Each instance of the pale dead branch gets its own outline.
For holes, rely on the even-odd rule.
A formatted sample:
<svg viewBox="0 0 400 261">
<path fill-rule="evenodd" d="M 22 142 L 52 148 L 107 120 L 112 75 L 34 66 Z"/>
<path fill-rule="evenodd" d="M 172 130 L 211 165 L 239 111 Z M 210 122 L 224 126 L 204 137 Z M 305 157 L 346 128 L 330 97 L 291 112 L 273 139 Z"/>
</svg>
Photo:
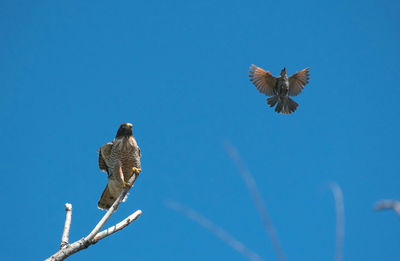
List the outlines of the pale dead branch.
<svg viewBox="0 0 400 261">
<path fill-rule="evenodd" d="M 140 209 L 121 222 L 114 226 L 110 228 L 99 233 L 100 230 L 104 225 L 113 213 L 118 207 L 121 202 L 125 197 L 130 190 L 131 186 L 128 187 L 124 188 L 114 203 L 95 227 L 87 236 L 71 244 L 64 245 L 61 249 L 46 260 L 47 261 L 58 261 L 63 260 L 79 251 L 87 248 L 91 245 L 96 243 L 100 240 L 122 229 L 128 225 L 143 213 Z M 133 185 L 138 175 L 134 174 L 129 180 L 128 183 Z M 64 229 L 62 241 L 64 238 L 65 227 Z M 66 220 L 67 218 L 67 212 L 66 214 Z M 71 210 L 72 212 L 72 205 Z"/>
<path fill-rule="evenodd" d="M 336 242 L 335 257 L 335 261 L 342 261 L 343 259 L 344 236 L 345 234 L 345 222 L 344 209 L 343 194 L 341 189 L 339 185 L 335 183 L 331 183 L 330 188 L 333 194 L 335 203 L 336 217 Z"/>
<path fill-rule="evenodd" d="M 184 206 L 177 202 L 173 201 L 166 201 L 165 204 L 170 208 L 176 211 L 181 213 L 190 219 L 196 222 L 205 228 L 218 237 L 243 256 L 249 260 L 254 261 L 262 261 L 263 259 L 256 253 L 247 247 L 241 242 L 235 238 L 230 234 L 226 231 L 215 224 L 203 216 L 191 209 Z"/>
<path fill-rule="evenodd" d="M 121 230 L 127 226 L 139 217 L 142 213 L 142 211 L 140 210 L 135 211 L 135 212 L 125 219 L 117 224 L 107 229 L 100 232 L 94 237 L 93 242 L 96 243 L 100 240 L 120 230 Z"/>
<path fill-rule="evenodd" d="M 72 206 L 70 203 L 66 203 L 65 206 L 65 210 L 66 212 L 65 217 L 65 221 L 64 228 L 62 236 L 60 245 L 60 249 L 64 248 L 65 247 L 69 244 L 69 233 L 71 224 L 72 212 Z"/>
<path fill-rule="evenodd" d="M 263 224 L 266 232 L 269 237 L 271 243 L 277 256 L 278 260 L 283 261 L 286 259 L 283 249 L 281 245 L 274 227 L 268 213 L 265 205 L 260 194 L 255 181 L 252 175 L 243 162 L 238 152 L 232 144 L 228 141 L 224 142 L 224 146 L 230 157 L 234 162 L 246 185 L 252 197 L 254 204 L 255 204 Z"/>
<path fill-rule="evenodd" d="M 400 217 L 400 202 L 396 200 L 384 200 L 377 202 L 374 207 L 376 211 L 392 209 L 396 212 L 399 217 Z"/>
</svg>

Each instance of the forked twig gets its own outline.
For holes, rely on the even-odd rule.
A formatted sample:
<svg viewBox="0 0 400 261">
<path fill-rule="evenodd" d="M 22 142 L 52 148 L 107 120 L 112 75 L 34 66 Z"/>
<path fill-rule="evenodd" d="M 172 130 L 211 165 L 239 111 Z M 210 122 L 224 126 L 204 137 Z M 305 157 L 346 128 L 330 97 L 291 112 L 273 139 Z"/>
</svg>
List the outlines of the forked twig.
<svg viewBox="0 0 400 261">
<path fill-rule="evenodd" d="M 274 227 L 268 214 L 267 210 L 260 194 L 257 187 L 254 179 L 250 172 L 246 167 L 237 151 L 234 147 L 229 141 L 224 142 L 224 146 L 230 157 L 234 162 L 240 173 L 252 197 L 254 204 L 255 204 L 263 224 L 266 232 L 269 237 L 271 243 L 277 256 L 278 260 L 283 261 L 286 259 L 283 249 L 281 245 Z"/>
<path fill-rule="evenodd" d="M 241 254 L 246 258 L 252 261 L 261 261 L 263 260 L 258 254 L 251 250 L 247 247 L 241 242 L 235 238 L 230 234 L 203 216 L 191 209 L 184 206 L 177 202 L 169 200 L 165 202 L 168 207 L 176 211 L 181 213 L 187 217 L 193 220 L 205 228 L 218 237 L 226 243 L 235 250 Z"/>
<path fill-rule="evenodd" d="M 100 240 L 122 229 L 128 225 L 139 216 L 143 213 L 140 209 L 131 215 L 126 219 L 114 226 L 110 228 L 99 233 L 100 230 L 104 225 L 119 205 L 131 188 L 133 186 L 129 186 L 124 188 L 113 204 L 91 232 L 86 237 L 79 240 L 71 244 L 68 244 L 64 246 L 57 252 L 50 257 L 45 260 L 48 261 L 56 261 L 63 260 L 75 253 L 79 251 L 87 248 L 91 245 L 96 243 Z M 139 174 L 135 174 L 129 179 L 128 183 L 133 185 L 135 181 Z"/>
</svg>

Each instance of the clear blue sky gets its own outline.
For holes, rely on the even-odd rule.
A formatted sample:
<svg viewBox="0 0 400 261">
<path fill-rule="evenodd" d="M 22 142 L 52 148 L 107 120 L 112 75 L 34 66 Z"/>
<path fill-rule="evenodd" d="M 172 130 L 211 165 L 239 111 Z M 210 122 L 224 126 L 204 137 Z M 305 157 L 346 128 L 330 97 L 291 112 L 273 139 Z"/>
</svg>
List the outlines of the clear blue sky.
<svg viewBox="0 0 400 261">
<path fill-rule="evenodd" d="M 119 260 L 242 260 L 245 259 L 196 223 L 166 207 L 163 200 L 171 199 L 193 208 L 225 229 L 267 260 L 277 260 L 250 197 L 235 166 L 221 144 L 229 139 L 237 148 L 256 180 L 280 239 L 288 260 L 333 260 L 335 240 L 335 215 L 333 197 L 326 184 L 333 181 L 342 186 L 345 206 L 346 230 L 344 260 L 400 260 L 400 219 L 391 211 L 377 213 L 372 210 L 374 202 L 384 198 L 400 199 L 399 73 L 400 37 L 400 1 L 160 1 L 143 1 L 2 1 L 0 5 L 0 95 L 2 188 L 0 194 L 2 231 L 0 239 L 2 260 L 42 260 L 57 250 L 64 221 L 64 202 L 71 202 L 74 208 L 70 240 L 75 241 L 88 233 L 104 213 L 95 207 L 106 183 L 106 175 L 98 170 L 96 150 L 104 143 L 112 140 L 121 122 L 133 122 L 135 136 L 142 151 L 142 173 L 128 199 L 111 219 L 109 226 L 139 208 L 145 213 L 128 228 L 73 256 L 69 260 L 111 260 L 115 254 Z M 311 67 L 311 82 L 295 100 L 300 105 L 293 115 L 279 115 L 267 107 L 265 99 L 248 80 L 248 66 L 255 64 L 278 74 L 284 65 L 290 74 L 306 67 Z"/>
</svg>

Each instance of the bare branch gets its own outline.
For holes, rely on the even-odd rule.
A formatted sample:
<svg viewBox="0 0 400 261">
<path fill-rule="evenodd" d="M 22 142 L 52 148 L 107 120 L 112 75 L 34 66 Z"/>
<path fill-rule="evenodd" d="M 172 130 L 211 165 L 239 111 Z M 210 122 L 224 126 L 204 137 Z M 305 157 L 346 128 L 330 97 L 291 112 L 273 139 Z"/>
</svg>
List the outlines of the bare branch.
<svg viewBox="0 0 400 261">
<path fill-rule="evenodd" d="M 87 248 L 91 245 L 98 242 L 99 240 L 116 232 L 110 233 L 101 238 L 97 240 L 94 240 L 95 237 L 113 213 L 118 207 L 119 205 L 131 188 L 139 175 L 135 174 L 129 179 L 128 184 L 132 184 L 132 186 L 125 187 L 120 194 L 113 204 L 103 217 L 89 234 L 89 235 L 71 244 L 64 247 L 57 252 L 45 261 L 56 261 L 63 260 L 75 253 L 79 251 Z M 131 222 L 126 225 L 127 227 Z"/>
<path fill-rule="evenodd" d="M 391 209 L 393 209 L 397 214 L 400 218 L 400 202 L 396 200 L 384 200 L 377 202 L 374 207 L 376 211 Z"/>
<path fill-rule="evenodd" d="M 120 230 L 121 230 L 127 226 L 139 217 L 142 213 L 142 211 L 140 210 L 135 211 L 135 212 L 125 219 L 117 224 L 107 229 L 100 232 L 94 237 L 93 242 L 95 243 L 104 238 Z"/>
<path fill-rule="evenodd" d="M 336 217 L 336 242 L 335 257 L 335 261 L 339 261 L 343 260 L 344 234 L 345 236 L 345 220 L 344 211 L 343 194 L 341 189 L 339 185 L 335 183 L 331 183 L 330 188 L 333 194 L 335 203 Z"/>
<path fill-rule="evenodd" d="M 260 216 L 266 232 L 269 237 L 271 243 L 277 256 L 278 260 L 283 261 L 286 259 L 283 249 L 281 245 L 274 227 L 272 223 L 268 213 L 265 205 L 259 192 L 254 179 L 250 172 L 246 167 L 242 160 L 239 154 L 232 144 L 228 141 L 224 142 L 224 146 L 230 157 L 234 162 L 246 185 L 252 197 L 254 204 L 255 204 Z"/>
<path fill-rule="evenodd" d="M 166 201 L 165 204 L 170 208 L 176 211 L 181 213 L 190 219 L 194 220 L 196 222 L 200 225 L 207 229 L 212 233 L 218 237 L 243 256 L 249 260 L 254 261 L 261 261 L 263 260 L 258 254 L 251 250 L 242 243 L 227 232 L 203 216 L 191 209 L 184 206 L 177 202 L 173 201 Z"/>
<path fill-rule="evenodd" d="M 124 199 L 130 188 L 128 187 L 124 189 L 123 190 L 111 207 L 110 207 L 106 213 L 87 237 L 84 239 L 88 242 L 90 242 L 97 234 L 118 207 L 122 200 Z"/>
<path fill-rule="evenodd" d="M 60 249 L 64 248 L 65 247 L 69 244 L 69 233 L 71 224 L 72 212 L 72 206 L 70 203 L 66 203 L 65 206 L 65 210 L 66 212 L 65 217 L 65 221 L 64 228 L 62 236 L 60 245 Z"/>
</svg>

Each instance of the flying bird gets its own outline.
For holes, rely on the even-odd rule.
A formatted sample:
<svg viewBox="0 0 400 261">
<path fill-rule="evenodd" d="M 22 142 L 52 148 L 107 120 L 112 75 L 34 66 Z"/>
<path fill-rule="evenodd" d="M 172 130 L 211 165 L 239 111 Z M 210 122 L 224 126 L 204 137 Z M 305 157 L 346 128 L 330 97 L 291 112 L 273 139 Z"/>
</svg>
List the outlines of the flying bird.
<svg viewBox="0 0 400 261">
<path fill-rule="evenodd" d="M 275 77 L 268 71 L 266 71 L 259 67 L 252 65 L 249 72 L 250 81 L 254 84 L 259 92 L 271 97 L 267 98 L 267 102 L 270 107 L 276 106 L 275 111 L 278 113 L 289 114 L 297 110 L 298 104 L 288 96 L 296 96 L 303 90 L 309 79 L 309 72 L 310 68 L 307 68 L 295 73 L 288 78 L 285 67 L 282 69 L 279 77 Z"/>
<path fill-rule="evenodd" d="M 99 154 L 98 162 L 100 170 L 108 173 L 108 183 L 98 203 L 98 209 L 108 210 L 115 201 L 123 189 L 124 187 L 133 185 L 126 182 L 134 175 L 138 176 L 141 171 L 141 164 L 140 162 L 141 152 L 134 137 L 132 132 L 133 126 L 130 122 L 121 124 L 113 141 L 105 144 L 98 150 Z"/>
</svg>

